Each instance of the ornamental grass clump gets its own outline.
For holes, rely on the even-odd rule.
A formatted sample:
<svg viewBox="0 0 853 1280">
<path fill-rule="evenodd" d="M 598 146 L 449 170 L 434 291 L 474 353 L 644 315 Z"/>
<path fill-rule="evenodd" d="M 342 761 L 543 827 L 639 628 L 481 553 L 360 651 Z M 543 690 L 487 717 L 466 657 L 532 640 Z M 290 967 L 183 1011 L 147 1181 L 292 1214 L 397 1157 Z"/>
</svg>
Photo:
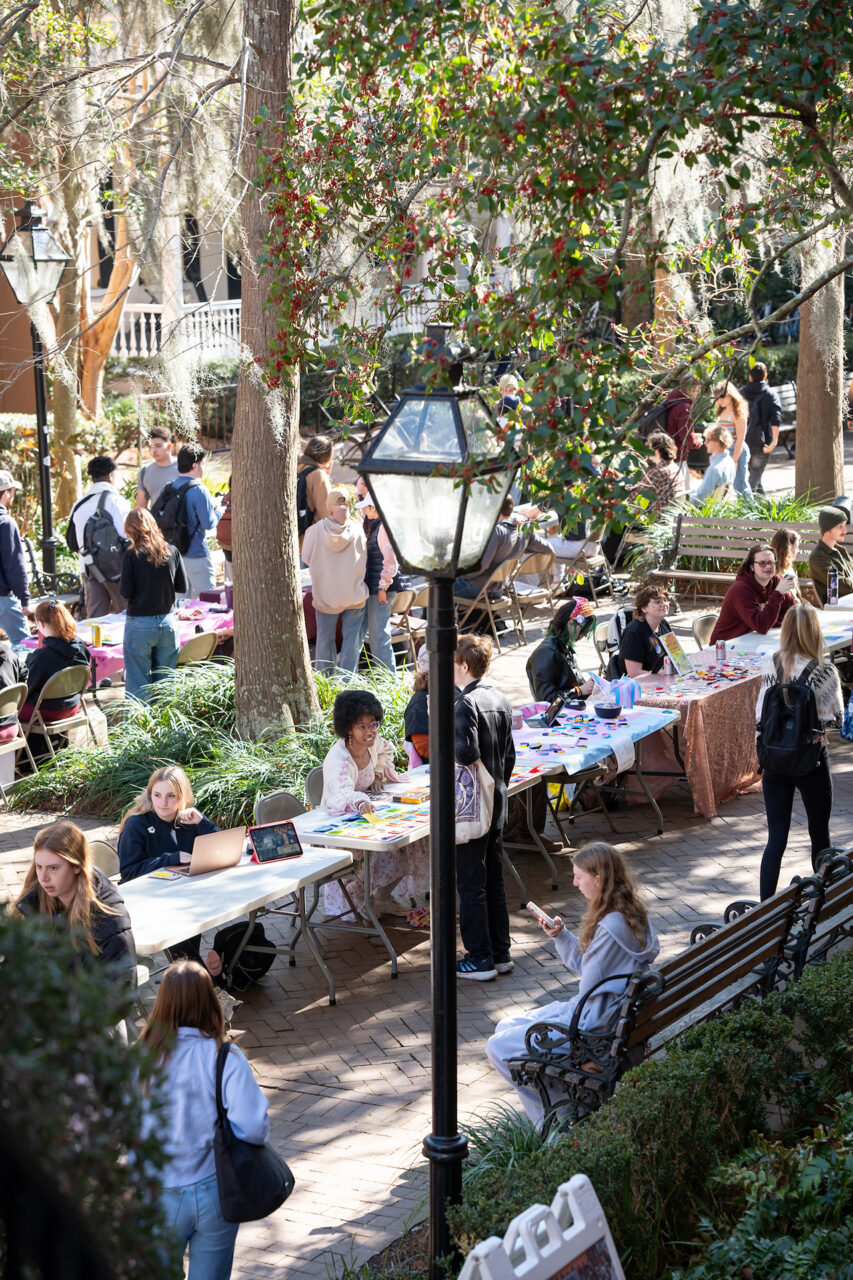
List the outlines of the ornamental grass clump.
<svg viewBox="0 0 853 1280">
<path fill-rule="evenodd" d="M 188 772 L 198 806 L 220 826 L 238 825 L 251 819 L 257 795 L 283 788 L 302 798 L 306 773 L 321 764 L 334 739 L 331 724 L 331 704 L 347 678 L 315 674 L 321 714 L 306 725 L 271 733 L 259 743 L 239 738 L 235 726 L 233 661 L 214 661 L 179 669 L 157 684 L 157 696 L 151 704 L 124 703 L 124 717 L 111 726 L 107 746 L 84 749 L 68 747 L 32 777 L 26 777 L 16 786 L 12 803 L 17 809 L 100 814 L 116 819 L 144 788 L 152 771 L 163 764 L 179 764 Z M 398 767 L 404 768 L 403 719 L 412 686 L 379 665 L 358 673 L 353 686 L 374 691 L 386 711 L 381 732 L 396 748 Z"/>
</svg>

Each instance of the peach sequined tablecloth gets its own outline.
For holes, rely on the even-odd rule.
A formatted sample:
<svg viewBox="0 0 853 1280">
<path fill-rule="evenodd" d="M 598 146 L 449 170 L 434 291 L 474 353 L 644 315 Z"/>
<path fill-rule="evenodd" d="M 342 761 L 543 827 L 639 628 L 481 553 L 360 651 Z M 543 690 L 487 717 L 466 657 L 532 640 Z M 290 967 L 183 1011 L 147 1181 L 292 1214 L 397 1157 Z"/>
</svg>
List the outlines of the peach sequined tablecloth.
<svg viewBox="0 0 853 1280">
<path fill-rule="evenodd" d="M 724 682 L 718 687 L 710 686 L 681 698 L 669 695 L 665 686 L 678 687 L 670 678 L 652 677 L 649 682 L 665 688 L 643 696 L 640 705 L 677 709 L 680 713 L 678 744 L 697 815 L 713 817 L 720 803 L 755 787 L 759 781 L 758 763 L 755 748 L 755 713 L 760 677 L 756 674 L 734 682 Z M 671 731 L 660 731 L 643 743 L 642 766 L 644 771 L 678 769 L 672 746 Z M 678 778 L 647 777 L 650 790 L 656 797 L 674 784 Z"/>
</svg>

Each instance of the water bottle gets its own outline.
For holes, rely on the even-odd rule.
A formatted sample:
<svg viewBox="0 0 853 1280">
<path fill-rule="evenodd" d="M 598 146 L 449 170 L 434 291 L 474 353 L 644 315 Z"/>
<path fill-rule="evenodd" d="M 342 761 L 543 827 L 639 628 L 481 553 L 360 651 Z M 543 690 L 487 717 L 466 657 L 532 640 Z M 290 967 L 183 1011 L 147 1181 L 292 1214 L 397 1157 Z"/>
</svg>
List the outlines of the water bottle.
<svg viewBox="0 0 853 1280">
<path fill-rule="evenodd" d="M 830 568 L 828 575 L 827 604 L 832 605 L 837 604 L 839 599 L 838 590 L 839 583 L 838 572 L 836 568 Z"/>
</svg>

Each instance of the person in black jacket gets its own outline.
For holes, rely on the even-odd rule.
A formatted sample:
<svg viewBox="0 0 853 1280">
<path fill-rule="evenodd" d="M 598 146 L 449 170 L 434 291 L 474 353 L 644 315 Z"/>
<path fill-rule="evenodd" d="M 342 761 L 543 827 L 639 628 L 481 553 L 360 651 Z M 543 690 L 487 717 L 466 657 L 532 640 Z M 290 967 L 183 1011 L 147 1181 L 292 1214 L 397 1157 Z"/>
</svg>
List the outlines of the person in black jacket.
<svg viewBox="0 0 853 1280">
<path fill-rule="evenodd" d="M 216 832 L 219 828 L 196 809 L 190 782 L 184 770 L 174 764 L 157 769 L 151 776 L 144 792 L 124 815 L 119 833 L 118 852 L 122 883 L 162 868 L 189 864 L 195 837 Z M 169 948 L 170 955 L 200 961 L 199 935 Z M 220 959 L 215 951 L 210 951 L 204 962 L 213 976 L 218 976 L 222 967 Z"/>
<path fill-rule="evenodd" d="M 14 652 L 9 638 L 6 632 L 0 629 L 0 690 L 6 689 L 16 684 L 26 681 L 26 667 Z M 0 717 L 0 742 L 14 739 L 18 732 L 18 724 L 17 713 L 9 716 Z"/>
<path fill-rule="evenodd" d="M 494 805 L 490 827 L 486 835 L 456 846 L 457 882 L 460 904 L 460 931 L 466 954 L 456 963 L 458 977 L 480 981 L 495 979 L 499 973 L 511 973 L 509 920 L 502 869 L 502 831 L 507 810 L 507 788 L 516 757 L 512 734 L 512 710 L 509 700 L 485 679 L 494 649 L 490 638 L 464 634 L 459 640 L 454 657 L 454 676 L 458 691 L 455 709 L 455 752 L 457 764 L 471 765 L 480 760 L 494 781 Z"/>
<path fill-rule="evenodd" d="M 574 646 L 595 624 L 593 612 L 579 614 L 577 601 L 571 599 L 558 609 L 546 631 L 544 639 L 531 655 L 525 668 L 532 695 L 536 701 L 550 704 L 559 696 L 587 696 L 593 690 L 593 680 L 584 680 L 576 664 Z"/>
<path fill-rule="evenodd" d="M 746 442 L 750 449 L 749 482 L 753 492 L 763 492 L 762 477 L 771 453 L 777 447 L 782 415 L 779 399 L 767 382 L 767 365 L 757 361 L 750 370 L 749 381 L 740 391 L 748 406 L 748 420 Z"/>
<path fill-rule="evenodd" d="M 42 645 L 26 657 L 27 698 L 21 709 L 20 718 L 23 723 L 29 722 L 39 695 L 47 681 L 57 673 L 74 666 L 90 667 L 90 655 L 87 646 L 77 637 L 75 620 L 62 603 L 48 599 L 37 604 L 34 615 Z M 79 707 L 80 693 L 61 698 L 48 698 L 41 704 L 40 713 L 47 724 L 71 717 Z"/>
<path fill-rule="evenodd" d="M 180 645 L 173 612 L 176 596 L 188 590 L 183 558 L 175 547 L 166 541 L 148 509 L 136 508 L 126 518 L 125 531 L 132 544 L 122 558 L 120 589 L 127 602 L 124 638 L 125 684 L 126 696 L 144 701 L 141 691 L 161 679 L 164 671 L 176 668 Z"/>
<path fill-rule="evenodd" d="M 9 512 L 17 490 L 22 488 L 21 484 L 13 478 L 8 470 L 2 469 L 0 473 L 0 624 L 10 637 L 14 644 L 19 644 L 29 637 L 30 631 L 25 617 L 29 612 L 29 589 L 22 538 L 17 523 Z"/>
<path fill-rule="evenodd" d="M 130 988 L 136 986 L 136 953 L 129 915 L 121 896 L 107 876 L 92 864 L 90 848 L 82 830 L 70 821 L 60 821 L 40 830 L 36 835 L 33 846 L 34 856 L 15 906 L 22 916 L 49 915 L 62 927 L 75 926 L 83 930 L 89 949 L 80 953 L 81 963 L 91 960 L 107 966 L 117 981 Z"/>
</svg>

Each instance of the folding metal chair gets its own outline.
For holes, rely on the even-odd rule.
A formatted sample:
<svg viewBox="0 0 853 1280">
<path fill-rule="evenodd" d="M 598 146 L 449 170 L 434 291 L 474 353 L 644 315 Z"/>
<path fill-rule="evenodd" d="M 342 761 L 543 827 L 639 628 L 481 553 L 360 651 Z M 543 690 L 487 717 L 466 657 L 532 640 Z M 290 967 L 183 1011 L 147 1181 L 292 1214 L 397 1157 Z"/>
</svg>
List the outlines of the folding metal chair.
<svg viewBox="0 0 853 1280">
<path fill-rule="evenodd" d="M 516 569 L 517 559 L 510 558 L 497 567 L 488 578 L 475 599 L 455 598 L 460 612 L 458 627 L 460 632 L 464 630 L 467 621 L 475 612 L 484 613 L 488 616 L 489 624 L 496 647 L 500 650 L 500 639 L 494 620 L 502 612 L 509 612 L 518 646 L 526 642 L 522 638 L 523 626 L 515 599 L 508 589 L 508 585 Z M 493 599 L 489 594 L 489 589 L 498 585 L 501 589 L 500 595 Z"/>
<path fill-rule="evenodd" d="M 69 729 L 86 726 L 95 742 L 95 733 L 82 695 L 90 682 L 91 674 L 89 666 L 75 665 L 58 672 L 47 680 L 38 697 L 30 720 L 24 729 L 24 736 L 28 740 L 34 731 L 44 737 L 51 757 L 56 755 L 50 738 L 65 735 Z M 73 715 L 51 723 L 45 722 L 41 712 L 42 704 L 48 700 L 70 697 L 80 695 L 79 708 Z"/>
<path fill-rule="evenodd" d="M 196 635 L 192 637 L 181 646 L 177 661 L 178 666 L 190 665 L 210 659 L 215 651 L 218 643 L 218 638 L 215 632 L 208 632 Z"/>
<path fill-rule="evenodd" d="M 18 715 L 27 695 L 27 687 L 25 683 L 19 683 L 0 690 L 0 719 L 14 715 L 16 719 L 16 734 L 14 738 L 0 742 L 0 755 L 15 754 L 22 749 L 25 753 L 33 772 L 37 772 L 37 767 L 31 753 L 29 745 L 23 731 Z M 8 800 L 5 789 L 0 783 L 0 793 L 8 809 Z"/>
<path fill-rule="evenodd" d="M 556 558 L 555 553 L 551 551 L 534 553 L 519 561 L 515 573 L 508 584 L 508 588 L 515 601 L 525 643 L 527 639 L 524 624 L 524 614 L 526 610 L 535 606 L 548 603 L 553 609 L 555 604 L 550 579 L 551 570 Z M 539 581 L 537 585 L 519 582 L 521 575 L 538 577 Z"/>
</svg>

